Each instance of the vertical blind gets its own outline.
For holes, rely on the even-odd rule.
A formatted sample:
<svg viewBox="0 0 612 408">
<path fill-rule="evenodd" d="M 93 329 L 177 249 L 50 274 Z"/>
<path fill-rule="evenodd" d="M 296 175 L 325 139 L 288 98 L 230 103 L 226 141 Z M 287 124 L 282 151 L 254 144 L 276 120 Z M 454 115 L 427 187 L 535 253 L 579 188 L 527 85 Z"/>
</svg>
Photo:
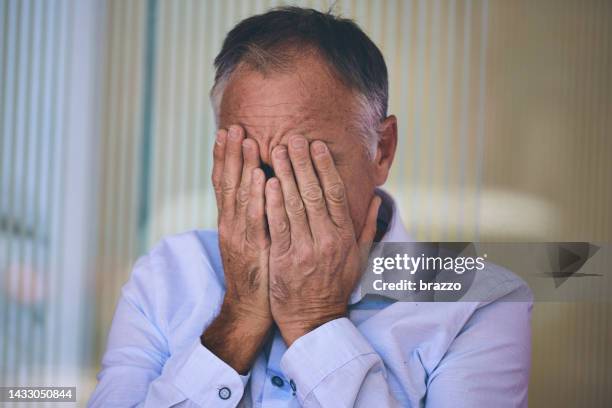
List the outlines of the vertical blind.
<svg viewBox="0 0 612 408">
<path fill-rule="evenodd" d="M 93 192 L 96 187 L 95 144 L 99 137 L 96 113 L 101 102 L 98 94 L 99 58 L 96 51 L 100 33 L 98 23 L 100 5 L 91 0 L 76 2 L 69 0 L 0 0 L 0 385 L 5 386 L 28 385 L 81 385 L 83 363 L 92 352 L 90 342 L 93 320 L 88 318 L 95 305 L 89 302 L 92 254 L 95 229 Z"/>
<path fill-rule="evenodd" d="M 2 290 L 0 294 L 0 380 L 4 386 L 31 382 L 32 378 L 44 379 L 49 373 L 42 370 L 58 365 L 57 341 L 61 336 L 58 323 L 61 303 L 50 301 L 58 291 L 60 257 L 62 210 L 65 194 L 63 179 L 65 152 L 67 80 L 66 75 L 69 55 L 67 33 L 69 29 L 70 11 L 65 2 L 4 1 L 0 1 L 0 108 L 0 263 L 2 278 Z"/>
</svg>

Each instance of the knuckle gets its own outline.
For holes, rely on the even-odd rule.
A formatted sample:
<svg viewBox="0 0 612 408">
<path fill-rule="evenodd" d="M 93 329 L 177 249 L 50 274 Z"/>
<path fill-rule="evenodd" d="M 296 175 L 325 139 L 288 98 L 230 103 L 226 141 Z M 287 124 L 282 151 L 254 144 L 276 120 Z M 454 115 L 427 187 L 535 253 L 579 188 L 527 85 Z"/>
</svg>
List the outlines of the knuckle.
<svg viewBox="0 0 612 408">
<path fill-rule="evenodd" d="M 310 203 L 322 203 L 323 194 L 321 189 L 318 184 L 313 183 L 305 187 L 302 194 L 304 200 Z"/>
<path fill-rule="evenodd" d="M 250 224 L 254 224 L 255 223 L 259 220 L 260 216 L 260 212 L 258 208 L 252 205 L 248 205 L 247 210 L 247 220 Z"/>
<path fill-rule="evenodd" d="M 249 192 L 247 188 L 243 186 L 242 186 L 238 189 L 237 194 L 237 201 L 239 205 L 245 205 L 248 203 L 249 197 Z"/>
<path fill-rule="evenodd" d="M 288 239 L 280 239 L 278 240 L 270 240 L 270 251 L 277 254 L 285 254 L 289 251 L 291 247 L 290 243 Z"/>
<path fill-rule="evenodd" d="M 327 236 L 322 237 L 319 242 L 320 248 L 321 253 L 325 255 L 331 255 L 336 253 L 338 248 L 338 239 L 330 235 L 325 235 Z"/>
<path fill-rule="evenodd" d="M 309 245 L 304 245 L 300 250 L 300 255 L 298 258 L 298 263 L 299 263 L 303 266 L 310 264 L 312 262 L 314 255 L 314 249 Z"/>
<path fill-rule="evenodd" d="M 217 196 L 218 199 L 222 192 L 222 191 L 221 187 L 217 184 L 213 184 L 213 188 L 216 196 Z"/>
<path fill-rule="evenodd" d="M 221 184 L 220 175 L 217 173 L 213 172 L 213 173 L 211 176 L 211 182 L 215 188 L 219 188 Z"/>
<path fill-rule="evenodd" d="M 296 170 L 296 171 L 301 172 L 305 172 L 307 171 L 309 166 L 311 166 L 310 158 L 308 156 L 304 155 L 297 155 L 291 162 L 291 163 Z"/>
<path fill-rule="evenodd" d="M 336 249 L 335 245 L 331 245 L 327 244 L 329 245 L 322 245 L 321 249 L 321 253 L 324 258 L 329 258 L 333 257 L 336 253 Z"/>
<path fill-rule="evenodd" d="M 302 153 L 297 153 L 295 157 L 292 162 L 293 165 L 298 168 L 303 169 L 303 168 L 307 167 L 309 160 L 308 156 L 306 154 Z"/>
<path fill-rule="evenodd" d="M 322 156 L 322 164 L 325 169 L 332 169 L 335 165 L 334 161 L 331 155 L 329 154 L 325 154 L 327 155 Z"/>
<path fill-rule="evenodd" d="M 336 182 L 331 185 L 327 188 L 326 193 L 331 202 L 337 203 L 342 203 L 345 199 L 345 189 L 343 184 L 339 182 Z"/>
<path fill-rule="evenodd" d="M 217 144 L 215 144 L 213 150 L 213 158 L 217 160 L 222 160 L 223 158 L 223 152 L 221 146 L 220 146 Z"/>
<path fill-rule="evenodd" d="M 331 158 L 327 155 L 322 155 L 324 156 L 319 156 L 316 160 L 316 164 L 319 171 L 322 171 L 326 173 L 330 170 L 332 166 L 332 162 Z"/>
<path fill-rule="evenodd" d="M 228 153 L 235 156 L 242 155 L 242 147 L 241 143 L 235 143 L 229 142 L 226 147 L 227 153 Z"/>
<path fill-rule="evenodd" d="M 246 226 L 245 242 L 248 248 L 256 248 L 258 247 L 258 243 L 256 238 L 257 234 L 257 228 L 253 225 L 252 224 Z"/>
<path fill-rule="evenodd" d="M 331 248 L 331 249 L 335 249 L 337 243 L 337 239 L 329 235 L 324 235 L 323 237 L 319 239 L 319 244 L 321 248 L 321 250 L 325 250 Z"/>
<path fill-rule="evenodd" d="M 304 212 L 304 205 L 302 200 L 300 196 L 296 194 L 292 194 L 287 197 L 286 203 L 287 207 L 287 208 L 290 212 L 296 214 Z"/>
<path fill-rule="evenodd" d="M 282 235 L 288 233 L 289 231 L 289 225 L 287 221 L 283 219 L 272 224 L 272 228 L 274 228 L 274 230 L 278 235 Z"/>
<path fill-rule="evenodd" d="M 246 226 L 247 232 L 248 234 L 252 234 L 256 233 L 259 229 L 259 227 L 258 216 L 252 210 L 248 209 L 247 208 L 246 221 Z"/>
<path fill-rule="evenodd" d="M 279 175 L 286 176 L 293 176 L 291 166 L 282 163 L 281 165 L 276 166 L 275 170 Z"/>
<path fill-rule="evenodd" d="M 223 194 L 227 195 L 235 193 L 236 187 L 230 180 L 226 179 L 225 179 L 220 183 L 221 185 L 221 189 L 223 193 Z"/>
</svg>

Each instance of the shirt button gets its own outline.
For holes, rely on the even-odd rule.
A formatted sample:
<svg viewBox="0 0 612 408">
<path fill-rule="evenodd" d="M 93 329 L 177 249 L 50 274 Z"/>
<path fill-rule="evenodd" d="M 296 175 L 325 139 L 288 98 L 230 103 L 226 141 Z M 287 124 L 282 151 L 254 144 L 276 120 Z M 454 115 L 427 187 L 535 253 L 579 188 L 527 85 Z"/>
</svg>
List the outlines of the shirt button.
<svg viewBox="0 0 612 408">
<path fill-rule="evenodd" d="M 295 394 L 296 390 L 296 386 L 295 382 L 291 379 L 289 383 L 291 388 L 292 389 L 294 394 Z"/>
<path fill-rule="evenodd" d="M 272 384 L 278 387 L 283 387 L 284 383 L 283 379 L 281 377 L 277 376 L 273 376 L 271 379 Z"/>
<path fill-rule="evenodd" d="M 228 387 L 224 387 L 220 389 L 219 390 L 218 395 L 222 400 L 226 400 L 230 398 L 231 396 L 231 391 Z"/>
</svg>

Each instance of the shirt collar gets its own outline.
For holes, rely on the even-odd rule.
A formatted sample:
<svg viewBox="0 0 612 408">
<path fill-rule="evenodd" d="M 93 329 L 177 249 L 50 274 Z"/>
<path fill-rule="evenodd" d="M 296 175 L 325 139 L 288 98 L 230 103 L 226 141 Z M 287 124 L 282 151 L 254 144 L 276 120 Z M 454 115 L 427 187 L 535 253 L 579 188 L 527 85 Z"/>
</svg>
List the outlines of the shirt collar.
<svg viewBox="0 0 612 408">
<path fill-rule="evenodd" d="M 396 203 L 390 194 L 381 189 L 376 189 L 375 193 L 380 196 L 383 201 L 382 205 L 388 208 L 390 208 L 392 213 L 388 225 L 386 233 L 383 236 L 380 242 L 414 242 L 406 230 L 399 214 Z M 361 289 L 362 285 L 361 280 L 351 294 L 349 301 L 349 305 L 352 305 L 362 300 L 364 296 Z"/>
</svg>

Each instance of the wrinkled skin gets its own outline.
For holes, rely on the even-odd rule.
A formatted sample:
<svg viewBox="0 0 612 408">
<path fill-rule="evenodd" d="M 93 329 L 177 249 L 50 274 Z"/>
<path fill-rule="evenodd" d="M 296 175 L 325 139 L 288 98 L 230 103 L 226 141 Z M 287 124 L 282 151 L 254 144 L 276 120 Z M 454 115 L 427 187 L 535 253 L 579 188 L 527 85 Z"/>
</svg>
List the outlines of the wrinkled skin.
<svg viewBox="0 0 612 408">
<path fill-rule="evenodd" d="M 303 335 L 329 321 L 345 315 L 349 297 L 360 275 L 361 256 L 376 234 L 376 216 L 380 200 L 374 193 L 374 188 L 386 182 L 397 144 L 397 127 L 395 117 L 391 116 L 381 124 L 380 137 L 374 157 L 370 158 L 356 126 L 361 111 L 353 92 L 342 84 L 316 54 L 311 52 L 295 60 L 292 69 L 285 72 L 260 72 L 243 65 L 234 72 L 225 89 L 219 112 L 219 130 L 215 146 L 213 178 L 219 210 L 219 237 L 227 287 L 221 314 L 202 337 L 217 340 L 219 354 L 229 355 L 230 337 L 247 332 L 255 335 L 260 345 L 273 322 L 277 325 L 288 345 Z M 259 163 L 271 166 L 276 175 L 266 181 Z M 245 356 L 236 366 L 248 368 L 250 359 Z M 238 328 L 237 321 L 246 324 L 244 331 Z"/>
</svg>

